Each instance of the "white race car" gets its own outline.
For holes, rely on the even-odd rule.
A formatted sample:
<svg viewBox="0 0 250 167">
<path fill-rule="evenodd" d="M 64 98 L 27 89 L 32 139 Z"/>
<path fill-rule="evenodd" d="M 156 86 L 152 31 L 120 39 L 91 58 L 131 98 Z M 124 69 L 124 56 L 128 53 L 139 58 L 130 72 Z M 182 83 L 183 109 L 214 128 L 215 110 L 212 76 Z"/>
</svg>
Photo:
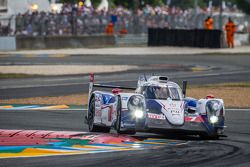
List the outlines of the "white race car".
<svg viewBox="0 0 250 167">
<path fill-rule="evenodd" d="M 224 103 L 222 99 L 218 99 L 211 96 L 198 100 L 185 97 L 187 82 L 183 80 L 183 89 L 180 88 L 178 84 L 172 82 L 165 76 L 152 76 L 148 77 L 144 75 L 140 76 L 138 82 L 138 86 L 135 88 L 110 85 L 94 84 L 94 74 L 91 74 L 90 80 L 88 110 L 86 120 L 90 132 L 109 132 L 112 127 L 119 133 L 134 134 L 137 132 L 170 133 L 180 133 L 200 135 L 201 137 L 212 138 L 217 138 L 224 132 L 224 118 L 225 114 Z M 104 91 L 93 91 L 93 87 L 106 88 L 113 88 L 112 92 Z M 135 91 L 132 93 L 125 93 L 121 91 L 124 89 L 129 89 Z"/>
</svg>

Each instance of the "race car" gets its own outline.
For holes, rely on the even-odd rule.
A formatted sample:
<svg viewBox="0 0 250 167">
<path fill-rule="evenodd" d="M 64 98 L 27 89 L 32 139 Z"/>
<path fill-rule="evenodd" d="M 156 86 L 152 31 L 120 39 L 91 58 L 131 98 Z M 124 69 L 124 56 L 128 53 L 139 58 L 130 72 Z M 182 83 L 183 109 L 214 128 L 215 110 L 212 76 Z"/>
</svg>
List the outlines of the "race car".
<svg viewBox="0 0 250 167">
<path fill-rule="evenodd" d="M 182 90 L 177 83 L 171 82 L 167 76 L 150 76 L 142 75 L 139 77 L 137 87 L 127 87 L 103 84 L 94 84 L 94 74 L 90 74 L 88 109 L 85 121 L 88 124 L 89 132 L 109 132 L 112 127 L 118 134 L 134 134 L 138 132 L 169 133 L 176 133 L 198 135 L 204 138 L 217 138 L 224 133 L 224 128 L 225 111 L 223 100 L 215 98 L 211 95 L 199 100 L 192 98 L 186 96 L 187 81 L 183 81 Z M 94 90 L 94 88 L 111 88 L 113 91 L 104 91 Z M 125 90 L 131 90 L 134 92 L 122 92 Z"/>
</svg>

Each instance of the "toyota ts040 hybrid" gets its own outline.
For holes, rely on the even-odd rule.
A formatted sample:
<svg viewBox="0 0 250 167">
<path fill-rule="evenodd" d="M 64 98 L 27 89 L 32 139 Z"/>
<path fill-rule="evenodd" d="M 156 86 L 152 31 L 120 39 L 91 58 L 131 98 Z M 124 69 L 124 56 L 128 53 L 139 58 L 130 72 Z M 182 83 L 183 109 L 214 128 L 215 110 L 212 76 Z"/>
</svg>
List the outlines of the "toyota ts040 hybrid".
<svg viewBox="0 0 250 167">
<path fill-rule="evenodd" d="M 160 132 L 183 133 L 199 135 L 206 138 L 217 138 L 224 132 L 224 120 L 225 112 L 223 100 L 208 96 L 205 98 L 197 100 L 193 98 L 185 97 L 187 82 L 183 81 L 182 90 L 179 85 L 173 82 L 169 81 L 168 77 L 164 76 L 152 76 L 148 77 L 144 75 L 140 76 L 138 80 L 138 84 L 137 88 L 110 85 L 94 84 L 94 74 L 91 74 L 90 78 L 89 93 L 89 98 L 87 115 L 85 121 L 88 124 L 89 132 L 109 132 L 111 128 L 115 129 L 117 133 L 130 134 L 134 134 L 137 132 L 151 132 L 155 133 Z M 92 90 L 94 87 L 105 88 L 113 88 L 112 92 Z M 128 89 L 135 90 L 131 93 L 122 92 L 122 89 Z"/>
</svg>

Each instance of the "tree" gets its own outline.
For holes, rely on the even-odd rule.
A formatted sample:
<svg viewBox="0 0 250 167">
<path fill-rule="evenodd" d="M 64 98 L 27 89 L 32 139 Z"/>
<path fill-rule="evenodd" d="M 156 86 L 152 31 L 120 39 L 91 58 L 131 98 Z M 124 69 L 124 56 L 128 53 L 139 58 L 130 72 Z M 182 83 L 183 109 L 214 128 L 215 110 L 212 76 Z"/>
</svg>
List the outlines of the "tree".
<svg viewBox="0 0 250 167">
<path fill-rule="evenodd" d="M 240 0 L 236 1 L 236 3 L 239 9 L 240 9 L 247 14 L 250 14 L 250 0 Z"/>
<path fill-rule="evenodd" d="M 122 6 L 130 9 L 137 8 L 143 6 L 143 4 L 147 4 L 155 6 L 159 5 L 163 5 L 165 0 L 108 0 L 111 7 L 112 6 L 117 6 L 121 5 Z M 76 3 L 80 1 L 81 0 L 60 0 L 60 2 L 65 3 Z M 100 4 L 101 0 L 93 0 L 91 1 L 94 7 L 98 6 Z"/>
<path fill-rule="evenodd" d="M 141 7 L 145 5 L 145 4 L 154 5 L 152 6 L 164 5 L 166 2 L 166 0 L 109 0 L 110 6 L 113 7 L 118 6 L 120 5 L 130 9 L 134 9 L 140 6 Z M 250 14 L 250 0 L 212 0 L 213 4 L 213 6 L 219 6 L 221 1 L 225 1 L 227 3 L 236 4 L 239 9 L 248 14 Z M 195 0 L 171 0 L 171 6 L 177 6 L 183 9 L 192 8 L 194 7 Z M 198 6 L 203 7 L 204 7 L 208 6 L 208 2 L 211 0 L 197 0 L 198 4 Z M 60 2 L 75 3 L 79 2 L 81 0 L 59 0 Z M 101 0 L 93 0 L 91 1 L 94 7 L 98 6 Z"/>
<path fill-rule="evenodd" d="M 194 7 L 195 1 L 196 0 L 184 0 L 186 1 L 182 0 L 172 0 L 170 6 L 177 6 L 183 9 L 192 8 Z M 197 0 L 198 6 L 203 7 L 207 6 L 206 5 L 206 1 L 202 0 Z"/>
<path fill-rule="evenodd" d="M 237 5 L 238 9 L 242 10 L 244 13 L 249 14 L 250 14 L 250 0 L 224 0 L 227 4 L 229 3 Z M 220 5 L 221 0 L 213 0 L 213 5 L 218 6 Z"/>
</svg>

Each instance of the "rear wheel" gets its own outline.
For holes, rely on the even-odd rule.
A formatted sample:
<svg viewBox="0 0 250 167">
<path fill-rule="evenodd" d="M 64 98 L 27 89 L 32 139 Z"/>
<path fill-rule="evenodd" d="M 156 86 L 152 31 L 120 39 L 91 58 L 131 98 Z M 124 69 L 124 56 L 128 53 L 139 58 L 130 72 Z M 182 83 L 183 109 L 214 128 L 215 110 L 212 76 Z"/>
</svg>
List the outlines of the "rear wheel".
<svg viewBox="0 0 250 167">
<path fill-rule="evenodd" d="M 95 110 L 95 98 L 92 98 L 90 102 L 90 104 L 88 114 L 88 124 L 89 132 L 103 132 L 108 133 L 110 131 L 110 127 L 104 127 L 98 126 L 94 124 Z"/>
</svg>

